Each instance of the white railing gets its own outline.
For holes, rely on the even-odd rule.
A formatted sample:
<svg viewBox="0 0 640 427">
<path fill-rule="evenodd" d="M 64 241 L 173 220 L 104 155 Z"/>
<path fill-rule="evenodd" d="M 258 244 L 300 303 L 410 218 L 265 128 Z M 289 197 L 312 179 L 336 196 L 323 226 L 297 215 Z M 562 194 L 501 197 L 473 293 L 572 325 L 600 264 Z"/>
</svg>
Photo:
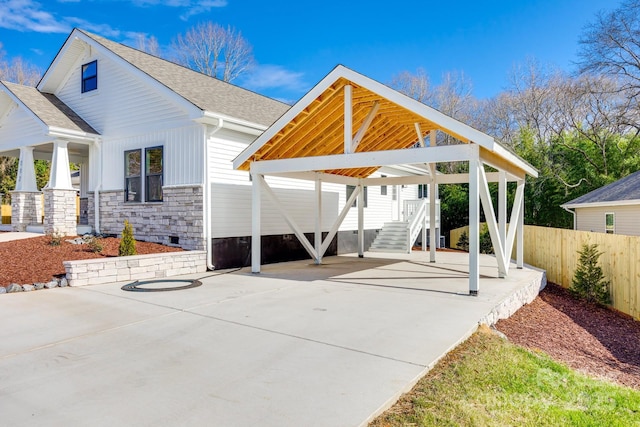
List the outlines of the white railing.
<svg viewBox="0 0 640 427">
<path fill-rule="evenodd" d="M 430 226 L 429 208 L 430 206 L 428 199 L 421 199 L 417 200 L 404 200 L 404 206 L 403 217 L 407 224 L 407 250 L 410 254 L 413 245 L 423 227 L 426 231 Z M 436 200 L 436 227 L 440 227 L 440 201 Z"/>
<path fill-rule="evenodd" d="M 423 199 L 419 200 L 404 200 L 404 217 L 407 222 L 407 250 L 410 254 L 413 245 L 419 233 L 425 225 L 427 210 L 429 204 L 427 199 Z"/>
</svg>

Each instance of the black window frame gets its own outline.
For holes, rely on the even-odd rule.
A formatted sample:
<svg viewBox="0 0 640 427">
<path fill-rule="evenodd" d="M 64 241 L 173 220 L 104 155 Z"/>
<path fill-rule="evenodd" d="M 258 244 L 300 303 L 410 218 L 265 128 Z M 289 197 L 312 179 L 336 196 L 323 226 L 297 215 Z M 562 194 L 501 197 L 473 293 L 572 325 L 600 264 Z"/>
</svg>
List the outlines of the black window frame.
<svg viewBox="0 0 640 427">
<path fill-rule="evenodd" d="M 82 65 L 81 68 L 81 92 L 85 93 L 97 90 L 98 86 L 98 67 L 97 60 L 94 60 Z M 95 67 L 95 73 L 85 76 L 85 70 L 92 65 L 96 66 Z"/>
<path fill-rule="evenodd" d="M 143 202 L 154 203 L 158 203 L 163 201 L 163 192 L 162 190 L 164 178 L 164 147 L 160 145 L 158 146 L 147 147 L 128 150 L 124 150 L 124 199 L 125 203 L 139 203 Z M 151 156 L 149 152 L 153 150 L 160 150 L 160 172 L 151 172 L 150 167 L 150 162 Z M 130 174 L 130 161 L 129 156 L 133 153 L 137 153 L 139 159 L 138 174 Z"/>
<path fill-rule="evenodd" d="M 124 200 L 128 203 L 138 203 L 142 201 L 142 176 L 143 166 L 142 149 L 134 149 L 124 151 L 124 167 L 125 165 L 124 174 Z M 130 174 L 129 165 L 129 153 L 138 153 L 139 159 L 139 169 L 138 174 Z M 136 188 L 135 182 L 137 182 L 137 191 L 133 192 L 131 190 Z M 132 193 L 135 195 L 131 198 Z"/>
<path fill-rule="evenodd" d="M 382 196 L 386 196 L 387 194 L 387 185 L 381 185 L 380 188 L 380 193 Z M 386 175 L 381 175 L 382 178 L 386 178 L 388 176 Z"/>
<path fill-rule="evenodd" d="M 346 185 L 346 202 L 355 190 L 356 186 L 350 185 Z M 363 186 L 364 198 L 364 206 L 362 207 L 366 208 L 368 204 L 368 195 L 367 186 Z M 352 204 L 352 208 L 357 206 L 357 202 L 359 197 L 356 197 L 356 198 Z"/>
<path fill-rule="evenodd" d="M 163 146 L 145 147 L 145 166 L 144 170 L 145 174 L 145 202 L 163 202 L 163 194 L 162 187 L 163 183 L 164 165 L 164 151 Z M 149 161 L 150 157 L 148 153 L 152 150 L 158 150 L 158 149 L 162 152 L 160 157 L 161 161 L 161 171 L 152 173 L 149 170 L 150 163 Z M 157 193 L 155 191 L 151 191 L 152 186 L 149 180 L 155 177 L 159 177 L 159 188 L 156 190 L 160 197 L 152 198 L 152 195 Z"/>
</svg>

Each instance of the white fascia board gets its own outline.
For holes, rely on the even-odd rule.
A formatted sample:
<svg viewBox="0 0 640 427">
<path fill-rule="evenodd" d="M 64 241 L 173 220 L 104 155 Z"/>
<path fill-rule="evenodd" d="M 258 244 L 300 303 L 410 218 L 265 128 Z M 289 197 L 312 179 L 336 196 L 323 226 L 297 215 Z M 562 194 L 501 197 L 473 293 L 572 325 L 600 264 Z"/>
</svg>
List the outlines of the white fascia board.
<svg viewBox="0 0 640 427">
<path fill-rule="evenodd" d="M 584 203 L 569 203 L 561 205 L 562 208 L 567 208 L 571 209 L 584 208 L 610 207 L 636 205 L 640 205 L 640 199 L 635 199 L 631 200 L 607 201 L 602 202 Z"/>
<path fill-rule="evenodd" d="M 209 111 L 203 111 L 201 117 L 194 119 L 195 121 L 199 123 L 217 126 L 222 122 L 224 128 L 255 136 L 261 135 L 268 127 L 260 124 L 240 119 L 230 116 Z"/>
<path fill-rule="evenodd" d="M 532 166 L 527 162 L 518 156 L 500 145 L 496 143 L 493 151 L 498 155 L 516 166 L 524 171 L 529 175 L 535 178 L 539 177 L 538 176 L 538 171 Z"/>
<path fill-rule="evenodd" d="M 309 171 L 307 172 L 289 172 L 268 174 L 268 176 L 274 176 L 309 181 L 313 181 L 320 179 L 323 183 L 327 183 L 358 186 L 359 182 L 359 179 L 340 175 Z"/>
<path fill-rule="evenodd" d="M 477 152 L 474 147 L 466 144 L 460 145 L 381 151 L 308 157 L 272 160 L 266 160 L 251 162 L 251 173 L 268 174 L 288 172 L 323 171 L 324 170 L 375 167 L 403 164 L 460 161 L 468 160 L 473 157 L 477 159 Z"/>
<path fill-rule="evenodd" d="M 274 123 L 258 138 L 235 158 L 233 162 L 234 169 L 238 168 L 250 157 L 254 154 L 268 141 L 274 136 L 286 125 L 291 121 L 303 110 L 307 107 L 331 85 L 339 78 L 341 66 L 338 66 L 326 76 Z"/>
<path fill-rule="evenodd" d="M 0 84 L 0 88 L 18 107 L 18 108 L 22 109 L 27 112 L 27 113 L 38 125 L 42 129 L 43 133 L 48 133 L 48 127 L 44 121 L 27 106 L 16 96 L 13 93 L 8 87 L 3 84 Z"/>
<path fill-rule="evenodd" d="M 52 90 L 45 90 L 51 78 L 62 59 L 66 54 L 74 39 L 78 32 L 75 28 L 69 35 L 51 63 L 43 76 L 36 86 L 37 90 L 54 93 Z"/>
<path fill-rule="evenodd" d="M 73 130 L 51 126 L 48 126 L 48 135 L 49 135 L 55 138 L 78 140 L 86 142 L 92 142 L 100 136 L 97 134 L 89 133 L 81 131 Z"/>
</svg>

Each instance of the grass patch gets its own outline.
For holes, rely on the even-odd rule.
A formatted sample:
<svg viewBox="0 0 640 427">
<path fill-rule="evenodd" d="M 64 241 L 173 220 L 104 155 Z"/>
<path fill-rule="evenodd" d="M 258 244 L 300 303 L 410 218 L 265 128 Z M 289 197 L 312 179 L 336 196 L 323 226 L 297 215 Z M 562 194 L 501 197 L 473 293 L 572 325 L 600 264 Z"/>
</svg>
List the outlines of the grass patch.
<svg viewBox="0 0 640 427">
<path fill-rule="evenodd" d="M 416 385 L 412 391 L 404 396 L 391 408 L 370 424 L 375 427 L 400 426 L 599 426 L 640 426 L 640 392 L 584 376 L 554 361 L 544 353 L 532 352 L 508 342 L 489 332 L 480 332 L 475 334 L 448 355 Z"/>
</svg>

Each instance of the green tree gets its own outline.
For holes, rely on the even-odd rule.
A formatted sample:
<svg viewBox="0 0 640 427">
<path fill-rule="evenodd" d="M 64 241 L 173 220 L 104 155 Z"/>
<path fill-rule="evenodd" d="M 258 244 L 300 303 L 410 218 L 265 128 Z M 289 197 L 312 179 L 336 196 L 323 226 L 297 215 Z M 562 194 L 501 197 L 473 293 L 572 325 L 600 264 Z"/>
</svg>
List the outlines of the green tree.
<svg viewBox="0 0 640 427">
<path fill-rule="evenodd" d="M 598 264 L 599 258 L 602 254 L 598 249 L 598 245 L 585 243 L 579 252 L 579 263 L 572 280 L 571 291 L 575 296 L 582 298 L 589 302 L 601 304 L 611 304 L 611 299 L 609 289 L 610 282 L 605 279 L 602 269 Z"/>
<path fill-rule="evenodd" d="M 133 228 L 129 221 L 125 219 L 120 243 L 119 248 L 119 256 L 129 256 L 137 254 L 136 247 L 136 241 L 133 234 Z"/>
</svg>

